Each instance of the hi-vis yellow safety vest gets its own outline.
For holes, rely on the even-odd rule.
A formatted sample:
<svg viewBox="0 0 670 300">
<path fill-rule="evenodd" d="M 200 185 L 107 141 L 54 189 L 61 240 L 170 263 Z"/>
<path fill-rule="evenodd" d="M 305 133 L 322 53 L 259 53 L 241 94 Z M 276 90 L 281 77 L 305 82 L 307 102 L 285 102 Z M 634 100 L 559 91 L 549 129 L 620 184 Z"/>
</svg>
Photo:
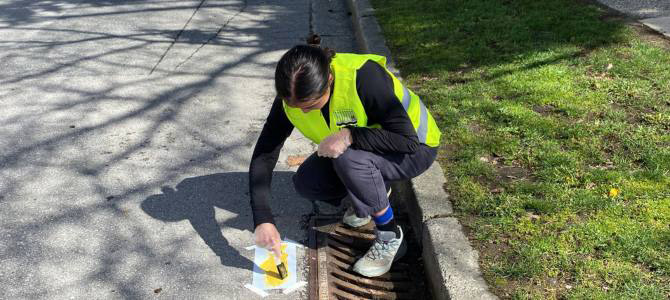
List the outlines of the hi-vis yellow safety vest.
<svg viewBox="0 0 670 300">
<path fill-rule="evenodd" d="M 432 147 L 438 147 L 441 133 L 433 118 L 417 95 L 402 85 L 398 79 L 386 68 L 386 58 L 382 56 L 344 53 L 337 53 L 333 58 L 330 66 L 334 77 L 334 88 L 329 103 L 329 112 L 330 128 L 326 123 L 321 110 L 312 110 L 305 114 L 301 109 L 287 106 L 285 100 L 283 105 L 285 113 L 293 125 L 306 137 L 318 144 L 325 138 L 331 134 L 337 132 L 343 127 L 351 125 L 361 127 L 381 128 L 378 124 L 368 124 L 368 119 L 356 89 L 356 72 L 367 60 L 372 60 L 382 65 L 393 80 L 394 92 L 406 111 L 417 133 L 420 142 Z"/>
</svg>

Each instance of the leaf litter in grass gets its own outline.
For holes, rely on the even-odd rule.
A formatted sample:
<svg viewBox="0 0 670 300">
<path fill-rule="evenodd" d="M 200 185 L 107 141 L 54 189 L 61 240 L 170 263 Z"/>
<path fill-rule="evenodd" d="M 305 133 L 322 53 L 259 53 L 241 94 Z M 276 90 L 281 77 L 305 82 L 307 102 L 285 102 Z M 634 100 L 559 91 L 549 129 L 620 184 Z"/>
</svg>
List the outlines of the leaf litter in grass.
<svg viewBox="0 0 670 300">
<path fill-rule="evenodd" d="M 534 111 L 542 115 L 542 116 L 546 116 L 555 111 L 556 107 L 553 106 L 553 105 L 547 104 L 549 105 L 541 105 L 543 106 L 537 105 L 533 107 L 533 111 Z"/>
<path fill-rule="evenodd" d="M 548 105 L 536 105 L 532 107 L 533 111 L 534 111 L 545 117 L 553 115 L 557 115 L 561 117 L 567 117 L 569 114 L 567 110 L 555 106 L 551 104 L 546 104 Z"/>
<path fill-rule="evenodd" d="M 441 145 L 441 149 L 439 153 L 439 158 L 441 158 L 452 161 L 455 160 L 455 156 L 458 151 L 458 146 L 453 144 L 445 143 Z"/>
<path fill-rule="evenodd" d="M 590 169 L 605 170 L 610 170 L 615 168 L 615 166 L 613 162 L 609 160 L 605 161 L 604 165 L 590 165 L 589 167 Z"/>
<path fill-rule="evenodd" d="M 631 27 L 643 41 L 647 42 L 654 46 L 662 48 L 670 51 L 670 39 L 669 39 L 657 31 L 650 28 L 645 25 L 638 22 L 632 22 L 628 24 L 632 26 Z"/>
<path fill-rule="evenodd" d="M 467 125 L 467 126 L 470 131 L 475 134 L 479 134 L 483 132 L 484 130 L 482 126 L 478 123 L 477 122 L 473 122 Z"/>
<path fill-rule="evenodd" d="M 489 164 L 494 168 L 494 178 L 489 178 L 485 176 L 478 176 L 477 180 L 482 186 L 486 186 L 492 194 L 500 194 L 505 192 L 505 186 L 521 180 L 532 180 L 532 177 L 529 171 L 518 165 L 505 165 L 506 161 L 504 157 L 492 152 L 492 154 L 480 157 L 479 160 Z"/>
</svg>

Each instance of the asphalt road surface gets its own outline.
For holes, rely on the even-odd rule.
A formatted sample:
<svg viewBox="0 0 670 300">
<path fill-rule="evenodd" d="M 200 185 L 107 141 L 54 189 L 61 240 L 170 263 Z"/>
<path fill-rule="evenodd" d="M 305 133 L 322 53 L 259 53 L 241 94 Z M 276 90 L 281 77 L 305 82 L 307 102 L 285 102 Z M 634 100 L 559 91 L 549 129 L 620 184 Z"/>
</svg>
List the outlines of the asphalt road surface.
<svg viewBox="0 0 670 300">
<path fill-rule="evenodd" d="M 355 50 L 349 17 L 341 0 L 328 1 L 100 0 L 0 0 L 0 299 L 40 298 L 123 299 L 163 298 L 168 299 L 254 299 L 258 296 L 243 287 L 252 279 L 253 252 L 243 249 L 253 244 L 252 223 L 248 200 L 248 167 L 251 154 L 274 96 L 273 79 L 275 63 L 286 50 L 303 41 L 310 31 L 324 35 L 324 43 L 346 53 Z M 304 242 L 307 236 L 299 220 L 312 212 L 312 205 L 295 194 L 290 179 L 296 168 L 287 165 L 287 156 L 310 154 L 316 148 L 296 131 L 285 145 L 273 181 L 273 208 L 282 237 Z M 296 299 L 306 297 L 305 288 L 290 295 L 274 293 L 270 298 Z M 299 251 L 300 280 L 307 280 L 303 251 Z"/>
</svg>

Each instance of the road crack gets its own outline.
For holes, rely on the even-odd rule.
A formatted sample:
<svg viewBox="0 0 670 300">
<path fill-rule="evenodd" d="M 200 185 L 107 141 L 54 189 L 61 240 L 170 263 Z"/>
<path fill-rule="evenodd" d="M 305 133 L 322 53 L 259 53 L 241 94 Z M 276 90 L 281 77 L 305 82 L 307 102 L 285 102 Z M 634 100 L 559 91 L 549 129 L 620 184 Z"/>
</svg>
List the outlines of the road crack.
<svg viewBox="0 0 670 300">
<path fill-rule="evenodd" d="M 314 28 L 313 24 L 314 20 L 314 11 L 313 6 L 314 4 L 312 0 L 310 0 L 309 3 L 309 9 L 308 7 L 309 15 L 309 33 L 310 37 L 313 33 L 314 35 Z"/>
<path fill-rule="evenodd" d="M 172 48 L 176 42 L 180 37 L 194 17 L 198 11 L 203 5 L 207 0 L 201 0 L 201 1 L 187 21 L 171 43 L 168 47 L 164 52 L 158 61 L 151 70 L 149 74 L 150 75 L 153 73 L 158 66 L 163 60 L 167 54 Z"/>
<path fill-rule="evenodd" d="M 245 0 L 241 9 L 227 20 L 217 31 L 214 35 L 211 36 L 208 40 L 203 43 L 195 50 L 185 59 L 181 62 L 175 66 L 174 70 L 176 70 L 182 65 L 188 61 L 204 47 L 217 37 L 229 24 L 229 23 L 239 15 L 245 11 L 249 3 Z"/>
</svg>

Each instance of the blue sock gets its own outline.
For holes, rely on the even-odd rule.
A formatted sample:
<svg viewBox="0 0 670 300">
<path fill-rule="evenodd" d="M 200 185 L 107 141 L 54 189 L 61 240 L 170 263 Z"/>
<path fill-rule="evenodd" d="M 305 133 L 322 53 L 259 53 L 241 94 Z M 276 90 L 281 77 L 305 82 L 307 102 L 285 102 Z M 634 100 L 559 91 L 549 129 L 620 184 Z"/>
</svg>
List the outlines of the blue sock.
<svg viewBox="0 0 670 300">
<path fill-rule="evenodd" d="M 379 231 L 392 231 L 396 234 L 396 238 L 400 238 L 400 232 L 397 225 L 394 217 L 392 207 L 391 209 L 390 205 L 386 212 L 382 215 L 378 217 L 373 217 L 374 223 L 375 221 L 376 226 Z"/>
<path fill-rule="evenodd" d="M 393 219 L 394 215 L 393 216 L 393 211 L 390 205 L 383 215 L 379 216 L 373 216 L 374 221 L 377 226 L 386 224 Z"/>
</svg>

